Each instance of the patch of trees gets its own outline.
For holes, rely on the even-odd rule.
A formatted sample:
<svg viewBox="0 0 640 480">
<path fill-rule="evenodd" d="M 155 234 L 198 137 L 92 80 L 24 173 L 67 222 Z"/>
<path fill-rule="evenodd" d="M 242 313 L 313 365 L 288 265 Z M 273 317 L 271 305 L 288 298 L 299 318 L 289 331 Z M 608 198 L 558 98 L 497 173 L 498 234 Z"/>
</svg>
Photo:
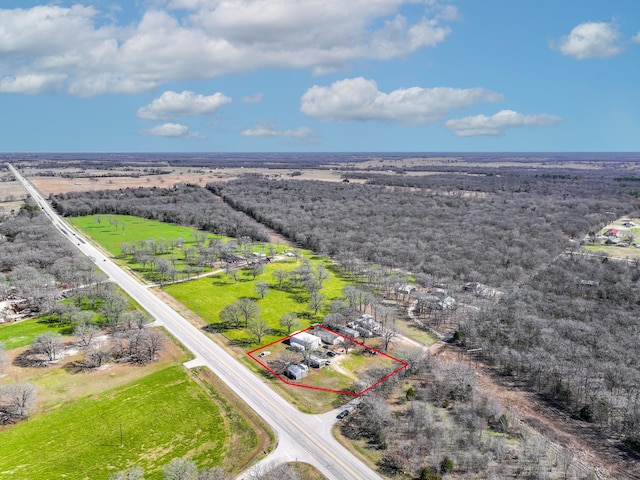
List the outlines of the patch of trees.
<svg viewBox="0 0 640 480">
<path fill-rule="evenodd" d="M 96 271 L 95 267 L 89 259 L 79 254 L 73 247 L 51 224 L 44 214 L 38 211 L 28 212 L 22 211 L 16 216 L 7 218 L 0 225 L 0 273 L 0 300 L 4 300 L 10 293 L 27 301 L 26 308 L 36 311 L 46 312 L 52 308 L 59 293 L 59 286 L 64 285 L 72 288 L 93 283 L 100 278 Z"/>
<path fill-rule="evenodd" d="M 560 257 L 548 268 L 534 276 L 529 282 L 505 297 L 494 306 L 469 317 L 460 330 L 467 346 L 482 348 L 483 359 L 502 374 L 524 383 L 533 391 L 563 406 L 578 418 L 590 423 L 605 435 L 634 436 L 640 428 L 640 398 L 637 391 L 640 380 L 640 358 L 637 354 L 640 323 L 640 264 L 576 254 Z"/>
<path fill-rule="evenodd" d="M 569 239 L 581 238 L 590 230 L 597 230 L 608 221 L 604 211 L 626 212 L 637 210 L 638 202 L 630 195 L 612 195 L 607 183 L 550 179 L 522 174 L 505 178 L 496 176 L 486 183 L 477 180 L 470 186 L 462 175 L 414 177 L 407 179 L 412 188 L 393 184 L 401 182 L 397 176 L 381 176 L 384 185 L 359 185 L 314 181 L 274 180 L 251 176 L 226 183 L 209 184 L 207 188 L 223 198 L 225 202 L 304 247 L 347 261 L 351 259 L 429 275 L 440 281 L 476 281 L 495 286 L 511 285 L 525 279 L 529 271 L 547 263 L 570 245 Z"/>
<path fill-rule="evenodd" d="M 405 374 L 390 378 L 364 397 L 358 408 L 341 423 L 340 428 L 345 437 L 366 441 L 366 447 L 380 451 L 379 469 L 384 475 L 406 478 L 435 479 L 451 474 L 458 478 L 549 478 L 561 473 L 583 479 L 585 475 L 581 465 L 574 465 L 572 453 L 553 446 L 519 423 L 498 400 L 481 392 L 477 387 L 475 372 L 466 364 L 455 362 L 442 362 L 437 357 L 423 356 L 422 352 L 416 351 L 401 354 L 410 365 Z"/>
<path fill-rule="evenodd" d="M 95 214 L 116 214 L 131 215 L 154 220 L 188 226 L 222 235 L 236 238 L 245 236 L 257 241 L 267 241 L 268 237 L 264 228 L 241 213 L 231 208 L 210 192 L 195 185 L 182 184 L 169 188 L 128 188 L 115 191 L 107 190 L 60 194 L 51 197 L 51 203 L 62 216 L 79 216 Z"/>
<path fill-rule="evenodd" d="M 199 470 L 195 462 L 187 458 L 173 458 L 163 469 L 163 480 L 231 480 L 233 476 L 219 467 L 215 467 Z M 302 478 L 294 467 L 287 464 L 282 464 L 272 468 L 259 468 L 255 469 L 245 477 L 249 480 L 301 480 Z M 144 471 L 141 467 L 134 466 L 122 471 L 117 472 L 110 476 L 110 480 L 144 480 Z"/>
</svg>

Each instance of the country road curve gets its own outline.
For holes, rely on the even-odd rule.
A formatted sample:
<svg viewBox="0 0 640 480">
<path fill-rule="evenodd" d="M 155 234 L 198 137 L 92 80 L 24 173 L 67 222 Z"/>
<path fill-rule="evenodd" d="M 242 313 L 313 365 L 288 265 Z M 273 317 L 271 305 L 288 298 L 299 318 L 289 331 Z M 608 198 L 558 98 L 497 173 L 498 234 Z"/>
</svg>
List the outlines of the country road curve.
<svg viewBox="0 0 640 480">
<path fill-rule="evenodd" d="M 8 164 L 9 169 L 55 226 L 65 236 L 84 254 L 92 259 L 98 267 L 156 319 L 157 324 L 162 326 L 194 354 L 195 359 L 187 363 L 191 367 L 199 365 L 208 367 L 257 413 L 277 433 L 278 447 L 259 464 L 263 465 L 276 464 L 285 461 L 300 461 L 308 463 L 319 469 L 330 480 L 377 479 L 382 478 L 337 441 L 331 434 L 331 427 L 335 421 L 336 411 L 320 415 L 310 415 L 301 413 L 278 395 L 262 380 L 154 294 L 136 279 L 119 267 L 59 217 L 35 188 L 13 166 Z M 252 469 L 238 477 L 246 478 Z"/>
</svg>

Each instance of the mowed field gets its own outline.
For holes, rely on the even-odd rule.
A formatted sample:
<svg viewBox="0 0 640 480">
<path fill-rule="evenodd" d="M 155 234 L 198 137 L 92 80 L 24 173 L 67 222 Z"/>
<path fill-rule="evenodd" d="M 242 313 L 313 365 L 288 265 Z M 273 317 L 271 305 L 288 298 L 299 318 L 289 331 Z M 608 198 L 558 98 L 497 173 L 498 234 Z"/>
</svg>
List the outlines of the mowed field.
<svg viewBox="0 0 640 480">
<path fill-rule="evenodd" d="M 330 272 L 330 278 L 324 281 L 321 292 L 326 298 L 326 306 L 314 314 L 308 307 L 308 294 L 302 289 L 293 289 L 284 285 L 280 289 L 273 273 L 278 270 L 290 272 L 301 266 L 301 261 L 288 260 L 281 262 L 273 262 L 266 265 L 263 273 L 254 278 L 249 271 L 241 271 L 237 281 L 223 273 L 192 281 L 164 286 L 165 291 L 222 333 L 232 344 L 247 347 L 257 347 L 252 334 L 245 328 L 229 329 L 220 318 L 220 313 L 225 306 L 244 298 L 253 299 L 260 309 L 260 315 L 269 325 L 270 333 L 263 338 L 261 345 L 267 344 L 287 335 L 287 329 L 279 325 L 280 318 L 286 313 L 294 313 L 298 315 L 300 326 L 295 329 L 306 328 L 312 323 L 321 321 L 331 300 L 341 297 L 343 288 L 347 285 L 346 281 L 334 273 Z M 256 291 L 257 282 L 266 282 L 270 287 L 263 299 Z M 325 259 L 314 256 L 310 263 L 315 266 L 321 263 L 330 266 Z"/>
<path fill-rule="evenodd" d="M 80 358 L 81 354 L 75 347 L 73 337 L 64 336 L 65 349 L 57 362 L 46 367 L 20 367 L 12 363 L 13 358 L 21 354 L 37 334 L 60 329 L 37 319 L 3 325 L 0 329 L 0 340 L 6 344 L 9 362 L 0 378 L 0 385 L 18 380 L 32 382 L 38 393 L 36 408 L 28 419 L 17 424 L 0 427 L 0 478 L 15 478 L 35 480 L 56 478 L 79 479 L 107 479 L 116 471 L 137 465 L 145 469 L 147 479 L 161 479 L 163 466 L 175 457 L 186 456 L 194 460 L 200 468 L 219 466 L 234 472 L 242 471 L 258 453 L 269 449 L 269 434 L 252 412 L 238 409 L 242 402 L 205 370 L 190 372 L 180 364 L 188 358 L 176 345 L 169 341 L 157 362 L 143 366 L 112 363 L 90 372 L 75 373 L 66 367 Z"/>
<path fill-rule="evenodd" d="M 183 238 L 187 247 L 195 245 L 193 235 L 197 230 L 192 228 L 126 215 L 88 215 L 90 216 L 72 217 L 65 219 L 71 224 L 100 244 L 114 256 L 119 257 L 122 253 L 120 248 L 122 243 L 136 243 L 140 241 L 152 239 L 158 241 L 162 239 L 167 240 Z M 109 222 L 110 217 L 118 221 L 117 227 Z M 209 233 L 209 237 L 223 238 Z"/>
<path fill-rule="evenodd" d="M 250 425 L 236 414 L 228 403 L 216 403 L 187 373 L 182 366 L 172 366 L 154 372 L 139 380 L 103 393 L 91 395 L 45 414 L 36 415 L 27 421 L 0 431 L 0 477 L 34 479 L 66 478 L 71 479 L 108 479 L 113 472 L 135 465 L 142 467 L 148 479 L 162 479 L 161 470 L 171 459 L 189 455 L 201 468 L 227 464 L 226 467 L 239 467 L 231 464 L 241 459 L 243 450 L 248 461 L 257 445 L 257 437 Z M 242 441 L 230 445 L 231 432 L 236 436 L 242 434 Z"/>
</svg>

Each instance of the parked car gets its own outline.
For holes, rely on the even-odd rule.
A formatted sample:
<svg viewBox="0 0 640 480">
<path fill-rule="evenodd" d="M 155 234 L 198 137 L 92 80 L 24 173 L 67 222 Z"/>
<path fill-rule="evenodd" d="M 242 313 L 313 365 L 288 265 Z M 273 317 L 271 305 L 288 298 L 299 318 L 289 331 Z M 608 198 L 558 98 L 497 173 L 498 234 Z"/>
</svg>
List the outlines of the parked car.
<svg viewBox="0 0 640 480">
<path fill-rule="evenodd" d="M 264 357 L 269 355 L 272 353 L 269 351 L 265 351 L 261 352 L 258 356 L 260 357 Z"/>
<path fill-rule="evenodd" d="M 350 414 L 349 410 L 343 410 L 338 414 L 336 418 L 338 419 L 342 419 L 348 415 Z"/>
</svg>

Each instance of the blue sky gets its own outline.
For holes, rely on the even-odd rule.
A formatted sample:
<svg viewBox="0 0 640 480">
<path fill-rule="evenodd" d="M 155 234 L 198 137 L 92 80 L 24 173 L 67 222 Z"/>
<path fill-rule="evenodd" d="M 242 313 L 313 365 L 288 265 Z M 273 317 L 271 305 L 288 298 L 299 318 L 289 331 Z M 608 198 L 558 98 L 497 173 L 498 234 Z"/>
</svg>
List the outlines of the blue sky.
<svg viewBox="0 0 640 480">
<path fill-rule="evenodd" d="M 473 151 L 640 151 L 640 2 L 633 0 L 348 0 L 97 0 L 59 1 L 2 0 L 0 8 L 0 150 L 7 152 L 78 151 L 230 151 L 378 151 L 401 152 Z"/>
</svg>

